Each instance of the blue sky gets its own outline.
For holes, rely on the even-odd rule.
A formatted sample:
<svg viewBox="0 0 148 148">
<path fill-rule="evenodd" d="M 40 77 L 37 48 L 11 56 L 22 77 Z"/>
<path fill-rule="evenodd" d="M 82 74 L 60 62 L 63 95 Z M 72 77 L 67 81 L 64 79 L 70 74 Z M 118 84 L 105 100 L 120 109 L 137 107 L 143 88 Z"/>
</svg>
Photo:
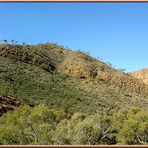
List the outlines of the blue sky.
<svg viewBox="0 0 148 148">
<path fill-rule="evenodd" d="M 56 42 L 64 46 L 74 50 L 78 49 L 89 52 L 92 56 L 101 58 L 103 61 L 112 63 L 115 67 L 120 68 L 125 68 L 127 72 L 134 71 L 139 69 L 148 67 L 148 3 L 0 3 L 0 39 L 7 39 L 9 40 L 14 39 L 20 42 L 25 42 L 29 44 L 35 44 L 43 42 Z"/>
</svg>

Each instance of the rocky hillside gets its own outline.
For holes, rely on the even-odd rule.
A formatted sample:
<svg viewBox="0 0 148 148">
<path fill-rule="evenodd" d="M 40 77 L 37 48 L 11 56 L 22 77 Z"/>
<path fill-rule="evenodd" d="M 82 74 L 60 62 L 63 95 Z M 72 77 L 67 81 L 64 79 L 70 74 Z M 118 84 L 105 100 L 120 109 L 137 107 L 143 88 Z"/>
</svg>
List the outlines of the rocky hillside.
<svg viewBox="0 0 148 148">
<path fill-rule="evenodd" d="M 131 105 L 136 105 L 144 107 L 147 107 L 148 101 L 147 97 L 148 93 L 148 86 L 144 83 L 137 79 L 117 69 L 112 68 L 111 66 L 90 56 L 86 53 L 81 51 L 75 51 L 69 50 L 55 44 L 42 44 L 34 46 L 28 45 L 6 45 L 2 44 L 4 45 L 0 45 L 0 94 L 2 96 L 9 96 L 17 98 L 26 103 L 37 104 L 43 102 L 54 108 L 64 108 L 67 112 L 71 112 L 79 111 L 88 113 L 102 111 L 106 112 L 123 107 L 128 107 Z"/>
<path fill-rule="evenodd" d="M 142 80 L 144 83 L 148 84 L 148 68 L 144 68 L 144 69 L 139 70 L 131 73 L 131 75 L 137 78 Z"/>
</svg>

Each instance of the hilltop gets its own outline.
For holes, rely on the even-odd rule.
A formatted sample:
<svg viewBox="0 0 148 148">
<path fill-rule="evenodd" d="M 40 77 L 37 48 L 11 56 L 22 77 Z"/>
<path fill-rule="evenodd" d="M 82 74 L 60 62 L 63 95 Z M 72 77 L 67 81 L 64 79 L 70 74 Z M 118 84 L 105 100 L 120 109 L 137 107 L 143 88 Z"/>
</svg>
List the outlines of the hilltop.
<svg viewBox="0 0 148 148">
<path fill-rule="evenodd" d="M 137 78 L 142 80 L 144 83 L 148 84 L 148 68 L 143 68 L 145 69 L 141 69 L 137 71 L 131 73 L 131 75 Z"/>
<path fill-rule="evenodd" d="M 119 132 L 123 127 L 119 124 L 123 122 L 123 126 L 131 125 L 128 130 L 131 130 L 132 124 L 137 123 L 137 120 L 141 119 L 135 127 L 140 128 L 139 123 L 144 122 L 141 130 L 138 134 L 143 134 L 147 129 L 145 122 L 147 114 L 143 114 L 143 110 L 146 111 L 148 107 L 148 86 L 140 80 L 118 69 L 115 69 L 108 64 L 92 57 L 89 54 L 79 50 L 70 50 L 56 44 L 46 43 L 47 44 L 32 45 L 0 44 L 0 111 L 1 115 L 0 122 L 0 144 L 100 144 L 110 144 L 123 143 L 130 144 L 145 143 L 145 135 L 139 142 L 139 138 L 135 141 L 124 141 L 127 136 L 123 131 Z M 72 138 L 73 133 L 63 136 L 67 131 L 67 126 L 68 122 L 72 126 L 76 125 L 76 127 L 71 127 L 81 136 L 81 141 L 75 137 Z M 89 126 L 88 133 L 83 135 L 84 129 L 82 125 Z M 88 137 L 83 138 L 83 136 L 88 134 L 92 127 L 95 131 Z M 105 129 L 100 132 L 101 139 L 96 138 L 97 136 L 96 130 L 100 130 Z M 103 122 L 104 124 L 99 128 L 93 126 Z M 109 132 L 113 133 L 109 137 L 104 133 Z M 18 135 L 19 133 L 21 138 L 19 140 Z M 135 129 L 136 132 L 141 129 Z M 127 123 L 128 119 L 131 124 Z M 105 128 L 109 126 L 109 130 Z M 59 131 L 55 131 L 56 127 Z M 48 136 L 44 134 L 48 132 Z M 131 117 L 134 122 L 131 122 Z M 77 132 L 79 131 L 83 131 L 82 133 Z M 28 135 L 25 140 L 25 135 Z M 115 120 L 114 117 L 118 117 Z M 81 123 L 78 125 L 75 123 Z M 77 130 L 81 127 L 81 130 Z"/>
</svg>

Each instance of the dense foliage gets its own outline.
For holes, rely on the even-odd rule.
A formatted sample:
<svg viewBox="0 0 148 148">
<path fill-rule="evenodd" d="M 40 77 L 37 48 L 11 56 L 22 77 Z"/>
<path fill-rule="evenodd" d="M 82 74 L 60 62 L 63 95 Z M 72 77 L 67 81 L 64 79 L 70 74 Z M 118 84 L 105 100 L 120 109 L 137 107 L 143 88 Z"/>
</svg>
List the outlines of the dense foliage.
<svg viewBox="0 0 148 148">
<path fill-rule="evenodd" d="M 119 111 L 113 115 L 101 115 L 98 113 L 92 115 L 88 115 L 81 113 L 75 113 L 69 117 L 62 109 L 55 110 L 49 108 L 46 104 L 41 104 L 33 108 L 25 105 L 26 106 L 21 107 L 14 111 L 6 114 L 0 118 L 0 144 L 61 144 L 59 145 L 66 144 L 85 144 L 89 145 L 104 144 L 148 144 L 148 125 L 147 123 L 148 119 L 148 115 L 145 111 L 138 108 L 132 107 L 128 110 L 123 109 Z"/>
</svg>

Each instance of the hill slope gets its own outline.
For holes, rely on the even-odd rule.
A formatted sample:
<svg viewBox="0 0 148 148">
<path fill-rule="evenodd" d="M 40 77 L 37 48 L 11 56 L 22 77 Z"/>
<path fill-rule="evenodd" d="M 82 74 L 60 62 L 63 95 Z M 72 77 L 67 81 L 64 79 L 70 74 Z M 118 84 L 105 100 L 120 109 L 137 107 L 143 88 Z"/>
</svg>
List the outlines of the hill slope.
<svg viewBox="0 0 148 148">
<path fill-rule="evenodd" d="M 108 112 L 115 109 L 123 108 L 127 108 L 133 105 L 143 107 L 147 107 L 148 101 L 147 97 L 148 93 L 148 87 L 142 82 L 123 72 L 119 70 L 114 69 L 108 65 L 98 60 L 91 57 L 87 54 L 80 51 L 76 51 L 68 50 L 54 44 L 43 44 L 34 46 L 10 45 L 0 45 L 0 84 L 1 82 L 0 91 L 0 95 L 11 96 L 17 99 L 18 98 L 27 103 L 38 104 L 42 102 L 47 104 L 53 108 L 64 108 L 68 112 L 72 113 L 78 111 L 88 113 L 88 114 L 96 112 Z"/>
<path fill-rule="evenodd" d="M 144 68 L 144 69 L 139 70 L 131 73 L 131 75 L 137 78 L 142 80 L 144 83 L 148 84 L 148 68 Z"/>
</svg>

